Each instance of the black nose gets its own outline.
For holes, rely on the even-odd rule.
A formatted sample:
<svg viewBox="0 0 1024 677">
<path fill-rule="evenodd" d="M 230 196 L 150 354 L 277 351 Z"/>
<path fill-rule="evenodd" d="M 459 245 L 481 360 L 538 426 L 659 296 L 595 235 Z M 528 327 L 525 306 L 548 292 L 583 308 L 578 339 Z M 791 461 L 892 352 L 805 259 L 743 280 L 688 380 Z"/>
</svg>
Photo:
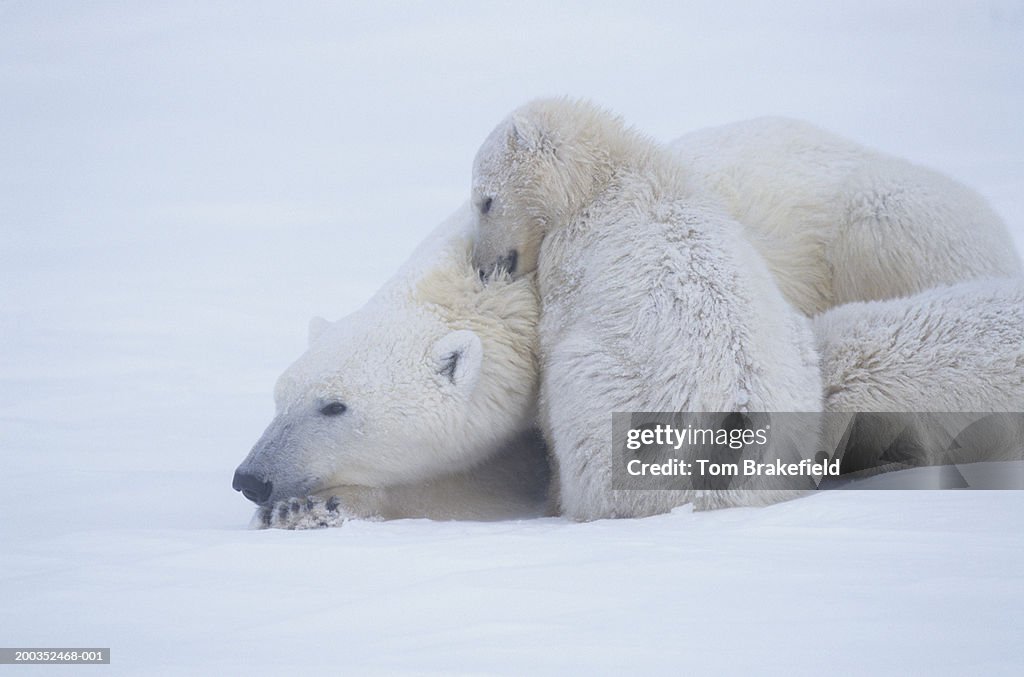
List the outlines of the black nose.
<svg viewBox="0 0 1024 677">
<path fill-rule="evenodd" d="M 490 277 L 505 274 L 513 275 L 516 271 L 518 259 L 518 251 L 514 249 L 510 249 L 505 255 L 497 257 L 489 268 L 478 269 L 480 280 L 486 283 Z"/>
<path fill-rule="evenodd" d="M 236 471 L 233 478 L 232 486 L 236 491 L 240 491 L 244 497 L 253 502 L 259 504 L 264 503 L 270 496 L 272 492 L 272 483 L 268 481 L 263 481 L 253 475 L 243 473 Z"/>
<path fill-rule="evenodd" d="M 510 274 L 514 274 L 516 271 L 518 255 L 518 251 L 511 248 L 505 256 L 499 257 L 496 264 L 496 268 L 502 269 Z"/>
</svg>

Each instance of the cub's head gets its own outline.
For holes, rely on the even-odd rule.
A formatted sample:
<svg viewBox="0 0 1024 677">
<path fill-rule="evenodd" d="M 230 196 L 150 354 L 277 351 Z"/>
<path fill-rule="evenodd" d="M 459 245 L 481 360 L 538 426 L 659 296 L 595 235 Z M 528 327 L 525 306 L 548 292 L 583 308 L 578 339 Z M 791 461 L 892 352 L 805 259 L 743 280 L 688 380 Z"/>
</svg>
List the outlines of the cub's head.
<svg viewBox="0 0 1024 677">
<path fill-rule="evenodd" d="M 258 504 L 267 505 L 281 499 L 323 493 L 343 485 L 377 487 L 421 481 L 471 467 L 495 451 L 511 437 L 531 427 L 535 416 L 538 370 L 534 351 L 538 304 L 532 276 L 514 281 L 507 276 L 484 286 L 469 259 L 468 244 L 412 281 L 390 284 L 363 309 L 333 324 L 317 318 L 310 323 L 309 349 L 279 378 L 275 391 L 276 416 L 235 473 L 233 487 Z"/>
<path fill-rule="evenodd" d="M 471 198 L 478 224 L 473 256 L 473 264 L 486 275 L 501 268 L 516 277 L 535 271 L 544 235 L 569 221 L 575 213 L 591 199 L 597 188 L 608 180 L 612 173 L 612 152 L 622 131 L 621 121 L 589 103 L 564 99 L 546 99 L 532 102 L 515 111 L 492 131 L 478 151 L 474 161 Z"/>
</svg>

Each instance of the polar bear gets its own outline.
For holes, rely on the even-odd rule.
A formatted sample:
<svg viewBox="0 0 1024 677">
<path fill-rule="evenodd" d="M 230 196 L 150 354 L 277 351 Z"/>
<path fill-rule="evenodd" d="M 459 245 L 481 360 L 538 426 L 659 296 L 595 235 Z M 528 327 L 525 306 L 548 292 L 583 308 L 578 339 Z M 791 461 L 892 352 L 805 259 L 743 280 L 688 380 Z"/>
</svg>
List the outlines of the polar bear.
<svg viewBox="0 0 1024 677">
<path fill-rule="evenodd" d="M 935 286 L 979 278 L 1020 276 L 1022 267 L 1007 227 L 980 196 L 972 190 L 932 170 L 869 149 L 799 120 L 765 117 L 694 131 L 669 144 L 690 179 L 719 200 L 729 214 L 745 226 L 752 242 L 765 257 L 785 296 L 808 317 L 847 302 L 888 299 L 913 294 Z"/>
<path fill-rule="evenodd" d="M 540 422 L 558 467 L 560 508 L 570 518 L 635 517 L 663 512 L 690 500 L 716 505 L 769 502 L 780 497 L 773 491 L 738 492 L 728 496 L 676 491 L 613 488 L 611 412 L 717 412 L 820 411 L 822 389 L 809 321 L 787 303 L 760 254 L 743 238 L 742 226 L 709 200 L 671 153 L 624 126 L 620 120 L 587 103 L 561 99 L 536 101 L 519 109 L 492 131 L 474 161 L 472 199 L 479 220 L 473 261 L 483 270 L 507 269 L 521 275 L 535 270 L 542 304 L 538 343 L 541 357 Z M 804 431 L 774 431 L 775 443 L 801 458 L 813 458 L 817 437 Z"/>
<path fill-rule="evenodd" d="M 1024 281 L 1017 279 L 972 281 L 928 290 L 913 296 L 894 300 L 852 303 L 832 309 L 814 318 L 814 329 L 822 367 L 827 412 L 860 412 L 858 424 L 851 427 L 851 417 L 830 417 L 825 429 L 824 450 L 841 449 L 843 473 L 872 470 L 892 464 L 925 465 L 1021 459 L 1024 448 L 1024 380 Z M 848 431 L 854 434 L 841 444 L 841 439 Z"/>
<path fill-rule="evenodd" d="M 870 149 L 801 121 L 775 117 L 763 117 L 690 132 L 669 144 L 691 183 L 745 226 L 745 234 L 765 258 L 787 300 L 809 317 L 842 303 L 901 297 L 939 285 L 972 279 L 1021 276 L 1022 266 L 1011 236 L 1002 220 L 975 191 L 937 172 Z M 513 255 L 505 240 L 480 242 L 478 260 L 507 265 Z M 528 241 L 515 254 L 518 272 L 535 267 L 537 243 Z M 477 206 L 489 208 L 488 196 L 480 195 Z"/>
<path fill-rule="evenodd" d="M 505 518 L 541 510 L 546 490 L 547 452 L 534 430 L 538 371 L 535 354 L 538 302 L 533 279 L 492 279 L 485 287 L 469 260 L 468 228 L 474 220 L 465 206 L 439 227 L 398 274 L 359 311 L 333 324 L 319 318 L 311 322 L 309 348 L 279 379 L 275 390 L 276 416 L 234 475 L 233 487 L 261 507 L 256 525 L 297 528 L 335 524 L 349 517 Z"/>
</svg>

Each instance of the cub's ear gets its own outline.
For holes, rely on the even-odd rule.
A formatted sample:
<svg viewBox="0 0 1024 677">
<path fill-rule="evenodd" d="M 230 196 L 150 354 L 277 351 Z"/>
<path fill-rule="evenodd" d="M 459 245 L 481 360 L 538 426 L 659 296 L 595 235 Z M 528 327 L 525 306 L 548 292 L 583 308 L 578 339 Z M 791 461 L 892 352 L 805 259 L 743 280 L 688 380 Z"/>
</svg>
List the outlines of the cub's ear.
<svg viewBox="0 0 1024 677">
<path fill-rule="evenodd" d="M 319 316 L 313 316 L 309 322 L 308 329 L 308 339 L 307 343 L 310 347 L 324 331 L 331 326 L 331 323 L 327 320 Z"/>
<path fill-rule="evenodd" d="M 456 330 L 440 338 L 432 348 L 432 362 L 436 372 L 444 378 L 445 382 L 461 390 L 468 392 L 473 389 L 479 377 L 482 364 L 483 351 L 481 342 L 477 334 L 469 330 Z"/>
<path fill-rule="evenodd" d="M 511 131 L 510 140 L 513 145 L 528 150 L 536 150 L 540 148 L 544 141 L 544 134 L 542 129 L 533 121 L 522 115 L 513 115 L 511 122 Z"/>
</svg>

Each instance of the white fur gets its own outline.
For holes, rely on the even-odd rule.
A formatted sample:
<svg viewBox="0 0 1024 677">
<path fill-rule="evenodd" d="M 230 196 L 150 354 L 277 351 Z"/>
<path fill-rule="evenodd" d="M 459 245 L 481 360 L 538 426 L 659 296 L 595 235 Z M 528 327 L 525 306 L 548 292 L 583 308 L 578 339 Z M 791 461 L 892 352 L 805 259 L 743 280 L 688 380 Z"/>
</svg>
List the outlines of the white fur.
<svg viewBox="0 0 1024 677">
<path fill-rule="evenodd" d="M 509 515 L 509 511 L 537 502 L 536 475 L 545 464 L 542 444 L 529 434 L 535 419 L 538 368 L 534 359 L 538 303 L 533 279 L 497 279 L 484 286 L 470 261 L 466 226 L 473 221 L 463 207 L 420 248 L 410 263 L 359 311 L 335 323 L 311 321 L 309 349 L 280 377 L 275 392 L 277 414 L 238 471 L 273 483 L 266 508 L 294 497 L 337 496 L 342 502 L 336 514 L 387 517 L 410 516 L 478 518 Z M 301 526 L 305 512 L 297 510 L 286 519 L 274 519 L 273 526 Z M 319 409 L 331 402 L 343 402 L 348 409 L 338 416 L 324 416 Z"/>
<path fill-rule="evenodd" d="M 1006 226 L 978 194 L 948 177 L 904 160 L 879 153 L 800 121 L 778 118 L 760 118 L 697 131 L 679 138 L 670 145 L 693 183 L 722 203 L 728 212 L 746 227 L 756 248 L 764 255 L 785 296 L 808 316 L 846 302 L 901 297 L 939 285 L 980 278 L 1020 276 L 1021 264 Z"/>
<path fill-rule="evenodd" d="M 603 111 L 581 102 L 546 100 L 526 105 L 497 127 L 476 156 L 472 197 L 480 222 L 474 262 L 485 268 L 511 251 L 518 252 L 517 274 L 536 268 L 543 309 L 539 331 L 542 373 L 540 421 L 558 466 L 561 509 L 572 518 L 630 517 L 663 512 L 695 497 L 688 492 L 612 490 L 612 411 L 820 411 L 821 387 L 809 324 L 783 298 L 762 258 L 746 241 L 741 227 L 690 183 L 674 157 Z M 768 491 L 713 498 L 710 505 L 773 500 Z M 817 437 L 806 434 L 787 440 L 806 457 L 812 456 Z M 772 431 L 781 444 L 786 435 Z"/>
<path fill-rule="evenodd" d="M 884 465 L 883 455 L 911 465 L 1019 458 L 1024 438 L 1020 415 L 984 417 L 982 412 L 1024 412 L 1024 280 L 975 281 L 929 290 L 908 298 L 848 304 L 829 311 L 813 319 L 826 390 L 826 407 L 829 412 L 885 412 L 873 417 L 850 446 L 853 455 L 843 458 L 844 471 L 856 471 Z M 847 427 L 848 417 L 838 416 L 827 425 L 826 450 L 834 450 Z M 973 438 L 961 438 L 948 455 L 951 440 L 974 423 Z"/>
</svg>

